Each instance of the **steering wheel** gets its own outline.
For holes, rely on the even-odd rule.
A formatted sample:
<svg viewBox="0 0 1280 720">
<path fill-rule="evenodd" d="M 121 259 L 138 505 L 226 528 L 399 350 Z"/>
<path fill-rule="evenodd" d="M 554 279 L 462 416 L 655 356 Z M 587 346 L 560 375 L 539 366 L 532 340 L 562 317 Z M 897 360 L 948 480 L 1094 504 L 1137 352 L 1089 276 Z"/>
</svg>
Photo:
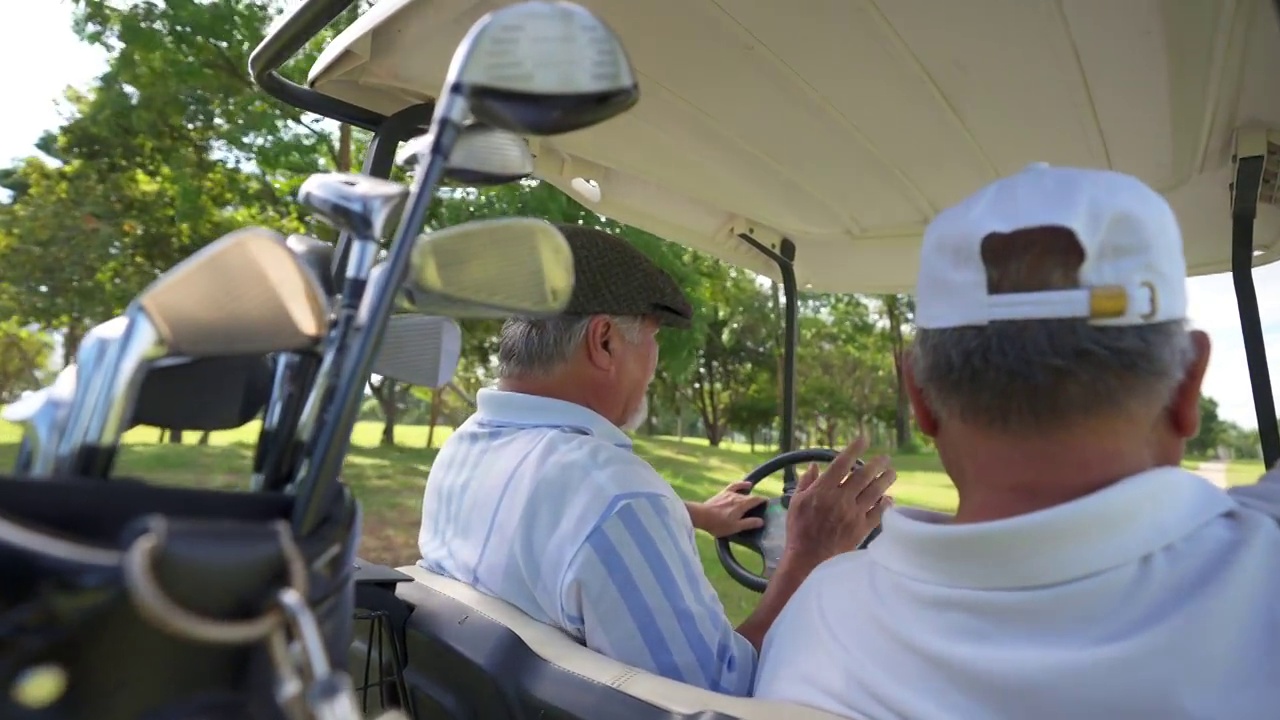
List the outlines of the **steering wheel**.
<svg viewBox="0 0 1280 720">
<path fill-rule="evenodd" d="M 753 508 L 745 515 L 764 518 L 764 526 L 717 539 L 717 556 L 730 577 L 748 589 L 763 593 L 782 555 L 786 538 L 786 518 L 794 487 L 785 487 L 783 494 Z M 744 479 L 753 489 L 759 482 L 783 469 L 812 462 L 831 463 L 839 454 L 831 449 L 816 448 L 797 450 L 780 454 L 751 471 Z M 733 553 L 732 544 L 742 545 L 760 555 L 764 561 L 764 575 L 754 573 L 744 567 Z M 882 530 L 878 525 L 857 548 L 862 549 L 871 543 Z M 856 460 L 857 467 L 863 465 L 862 460 Z M 742 494 L 750 494 L 749 489 Z"/>
</svg>

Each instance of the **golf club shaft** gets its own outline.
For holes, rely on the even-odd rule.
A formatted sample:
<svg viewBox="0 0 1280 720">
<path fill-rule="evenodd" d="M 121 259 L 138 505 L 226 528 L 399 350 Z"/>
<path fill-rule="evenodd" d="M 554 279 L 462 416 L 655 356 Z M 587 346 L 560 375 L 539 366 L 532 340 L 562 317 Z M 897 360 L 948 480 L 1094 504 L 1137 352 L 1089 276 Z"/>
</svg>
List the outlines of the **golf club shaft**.
<svg viewBox="0 0 1280 720">
<path fill-rule="evenodd" d="M 353 339 L 349 352 L 341 363 L 333 400 L 305 457 L 301 475 L 297 483 L 293 522 L 296 531 L 305 536 L 313 530 L 321 519 L 325 504 L 350 442 L 350 436 L 375 354 L 378 349 L 399 288 L 405 281 L 416 239 L 424 224 L 436 187 L 444 175 L 450 151 L 458 136 L 461 125 L 450 117 L 449 106 L 458 104 L 453 98 L 446 98 L 438 118 L 439 136 L 424 170 L 415 180 L 386 262 L 387 279 L 381 289 L 374 294 L 367 324 Z"/>
<path fill-rule="evenodd" d="M 300 447 L 304 453 L 308 452 L 317 424 L 325 418 L 333 396 L 332 389 L 342 366 L 341 359 L 350 340 L 355 318 L 368 285 L 368 280 L 378 249 L 377 241 L 370 237 L 354 236 L 344 273 L 344 284 L 324 360 L 313 374 L 310 385 L 311 391 L 301 409 L 301 415 L 290 434 L 290 447 L 295 450 Z M 285 477 L 292 477 L 291 471 L 288 476 L 282 476 L 273 482 L 278 486 L 286 484 Z M 284 470 L 296 470 L 295 457 Z M 263 474 L 263 480 L 270 482 Z"/>
<path fill-rule="evenodd" d="M 314 383 L 321 358 L 311 353 L 286 354 L 277 359 L 277 369 L 269 411 L 269 424 L 264 423 L 255 463 L 253 490 L 281 491 L 293 476 L 298 459 L 299 443 L 296 435 L 308 389 Z"/>
</svg>

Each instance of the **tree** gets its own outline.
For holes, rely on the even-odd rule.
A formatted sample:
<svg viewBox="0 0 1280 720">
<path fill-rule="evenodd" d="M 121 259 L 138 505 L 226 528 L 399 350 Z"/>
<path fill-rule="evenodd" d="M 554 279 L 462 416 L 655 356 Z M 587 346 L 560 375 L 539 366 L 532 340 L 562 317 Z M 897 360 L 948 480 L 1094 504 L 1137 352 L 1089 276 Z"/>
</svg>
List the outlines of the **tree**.
<svg viewBox="0 0 1280 720">
<path fill-rule="evenodd" d="M 50 336 L 19 326 L 13 319 L 5 321 L 0 321 L 0 403 L 14 402 L 25 391 L 37 389 L 50 381 L 46 370 L 52 349 Z"/>
<path fill-rule="evenodd" d="M 800 377 L 799 416 L 812 422 L 816 437 L 829 447 L 839 445 L 841 436 L 865 431 L 868 422 L 882 417 L 893 408 L 892 362 L 885 336 L 879 332 L 869 304 L 857 296 L 809 295 L 803 301 L 804 314 L 801 319 L 801 339 L 797 362 Z"/>
<path fill-rule="evenodd" d="M 773 370 L 775 353 L 773 325 L 768 312 L 768 299 L 753 273 L 726 265 L 700 253 L 688 253 L 686 260 L 702 278 L 691 297 L 696 310 L 696 321 L 702 339 L 694 354 L 691 382 L 682 390 L 700 416 L 706 437 L 712 446 L 718 446 L 729 427 L 729 408 L 750 391 L 752 381 L 762 369 Z"/>
<path fill-rule="evenodd" d="M 776 385 L 776 374 L 771 367 L 763 365 L 753 368 L 754 376 L 746 385 L 746 389 L 732 399 L 726 409 L 726 416 L 729 424 L 733 429 L 746 434 L 750 445 L 751 452 L 755 452 L 758 437 L 761 431 L 772 426 L 779 415 L 778 395 Z"/>
<path fill-rule="evenodd" d="M 290 198 L 307 174 L 343 164 L 331 129 L 269 98 L 249 81 L 246 58 L 283 4 L 269 0 L 134 2 L 123 4 L 99 0 L 76 0 L 76 30 L 84 40 L 108 49 L 108 70 L 85 91 L 68 91 L 68 123 L 40 138 L 36 145 L 51 159 L 29 158 L 0 172 L 0 183 L 14 195 L 0 210 L 0 283 L 24 299 L 14 315 L 19 321 L 65 331 L 65 352 L 73 354 L 86 327 L 118 313 L 142 287 L 181 259 L 230 230 L 256 223 L 287 232 L 319 227 L 305 218 Z M 289 68 L 292 73 L 313 60 L 324 37 L 312 43 Z"/>
<path fill-rule="evenodd" d="M 1199 402 L 1200 418 L 1200 429 L 1197 435 L 1187 442 L 1186 449 L 1187 454 L 1197 457 L 1204 457 L 1215 456 L 1219 447 L 1228 431 L 1227 425 L 1221 418 L 1219 414 L 1219 404 L 1215 399 L 1202 395 Z"/>
<path fill-rule="evenodd" d="M 895 399 L 894 426 L 895 446 L 900 449 L 908 449 L 913 443 L 910 420 L 910 406 L 906 389 L 904 370 L 910 325 L 914 319 L 914 300 L 910 295 L 902 294 L 878 295 L 878 302 L 889 341 L 894 370 Z"/>
</svg>

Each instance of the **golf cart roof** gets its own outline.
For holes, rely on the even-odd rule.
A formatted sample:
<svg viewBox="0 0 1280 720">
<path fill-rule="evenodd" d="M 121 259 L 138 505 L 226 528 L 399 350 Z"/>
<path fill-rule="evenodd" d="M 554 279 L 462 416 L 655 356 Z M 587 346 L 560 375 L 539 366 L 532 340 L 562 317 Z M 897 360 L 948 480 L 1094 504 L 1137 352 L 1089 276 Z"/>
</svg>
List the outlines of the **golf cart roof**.
<svg viewBox="0 0 1280 720">
<path fill-rule="evenodd" d="M 898 0 L 882 3 L 831 0 L 798 4 L 759 0 L 578 0 L 619 33 L 640 78 L 641 100 L 633 110 L 604 124 L 567 135 L 529 139 L 537 157 L 535 173 L 607 216 L 774 278 L 777 266 L 738 236 L 749 231 L 767 247 L 791 239 L 799 287 L 832 292 L 898 292 L 912 289 L 923 228 L 937 212 L 999 176 L 1034 162 L 1111 168 L 1134 174 L 1167 195 L 1183 226 L 1189 271 L 1199 275 L 1230 270 L 1232 152 L 1238 127 L 1280 128 L 1280 25 L 1269 1 L 1105 0 Z M 454 49 L 473 21 L 506 1 L 381 0 L 336 38 L 316 62 L 307 81 L 318 92 L 385 116 L 432 99 L 441 86 Z M 1280 208 L 1260 202 L 1255 235 L 1255 265 L 1280 258 Z"/>
</svg>

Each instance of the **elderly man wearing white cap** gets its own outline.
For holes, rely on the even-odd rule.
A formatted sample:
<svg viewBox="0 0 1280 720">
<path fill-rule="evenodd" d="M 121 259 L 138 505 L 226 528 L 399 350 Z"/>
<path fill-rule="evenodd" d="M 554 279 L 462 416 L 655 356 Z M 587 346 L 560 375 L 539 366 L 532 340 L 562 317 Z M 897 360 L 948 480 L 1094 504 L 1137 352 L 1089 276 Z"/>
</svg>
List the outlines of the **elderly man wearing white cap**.
<svg viewBox="0 0 1280 720">
<path fill-rule="evenodd" d="M 932 438 L 960 497 L 956 515 L 893 508 L 884 515 L 883 532 L 867 551 L 838 555 L 814 571 L 789 602 L 765 639 L 756 687 L 757 697 L 798 702 L 860 719 L 1083 718 L 1280 718 L 1280 476 L 1268 475 L 1258 485 L 1222 491 L 1180 466 L 1186 441 L 1198 432 L 1200 386 L 1209 357 L 1209 338 L 1186 326 L 1186 272 L 1179 226 L 1165 199 L 1135 178 L 1114 172 L 1037 165 L 988 186 L 938 216 L 925 232 L 916 298 L 918 332 L 908 368 L 908 388 L 919 425 Z"/>
</svg>

